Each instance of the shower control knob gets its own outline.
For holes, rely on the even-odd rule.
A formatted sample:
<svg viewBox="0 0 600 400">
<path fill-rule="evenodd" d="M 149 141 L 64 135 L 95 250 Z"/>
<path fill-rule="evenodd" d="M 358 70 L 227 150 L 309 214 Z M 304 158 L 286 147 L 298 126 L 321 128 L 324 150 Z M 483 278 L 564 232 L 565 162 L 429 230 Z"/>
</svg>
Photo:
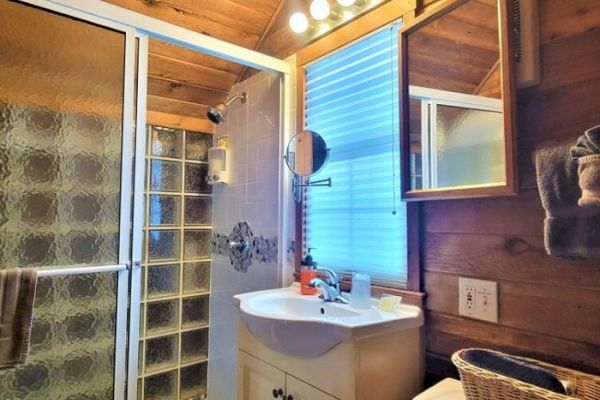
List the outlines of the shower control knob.
<svg viewBox="0 0 600 400">
<path fill-rule="evenodd" d="M 276 399 L 283 395 L 283 391 L 280 387 L 279 389 L 273 389 L 273 397 Z"/>
</svg>

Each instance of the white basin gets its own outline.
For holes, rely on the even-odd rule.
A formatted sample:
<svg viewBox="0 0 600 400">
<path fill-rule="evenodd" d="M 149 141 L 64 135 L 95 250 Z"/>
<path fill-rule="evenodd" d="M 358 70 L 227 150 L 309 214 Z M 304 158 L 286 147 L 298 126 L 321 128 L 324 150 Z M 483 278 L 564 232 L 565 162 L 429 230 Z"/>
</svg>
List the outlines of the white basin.
<svg viewBox="0 0 600 400">
<path fill-rule="evenodd" d="M 316 296 L 301 296 L 298 283 L 289 287 L 248 293 L 234 296 L 234 304 L 240 309 L 240 317 L 252 334 L 265 345 L 272 349 L 295 357 L 310 358 L 317 357 L 325 353 L 341 342 L 348 340 L 356 340 L 395 331 L 418 328 L 423 325 L 423 314 L 420 308 L 408 305 L 402 305 L 394 312 L 385 312 L 378 309 L 374 299 L 370 309 L 358 309 L 339 303 L 325 302 Z"/>
</svg>

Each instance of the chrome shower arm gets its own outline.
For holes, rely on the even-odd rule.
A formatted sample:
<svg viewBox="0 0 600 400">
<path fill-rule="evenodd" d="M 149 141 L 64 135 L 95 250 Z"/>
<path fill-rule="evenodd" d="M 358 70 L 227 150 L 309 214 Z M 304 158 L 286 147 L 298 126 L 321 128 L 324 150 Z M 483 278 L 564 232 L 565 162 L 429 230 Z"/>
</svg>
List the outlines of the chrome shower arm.
<svg viewBox="0 0 600 400">
<path fill-rule="evenodd" d="M 240 99 L 241 103 L 244 105 L 247 99 L 247 94 L 248 93 L 244 92 L 242 94 L 234 96 L 234 97 L 229 100 L 225 103 L 225 106 L 228 107 L 234 102 L 239 99 Z"/>
</svg>

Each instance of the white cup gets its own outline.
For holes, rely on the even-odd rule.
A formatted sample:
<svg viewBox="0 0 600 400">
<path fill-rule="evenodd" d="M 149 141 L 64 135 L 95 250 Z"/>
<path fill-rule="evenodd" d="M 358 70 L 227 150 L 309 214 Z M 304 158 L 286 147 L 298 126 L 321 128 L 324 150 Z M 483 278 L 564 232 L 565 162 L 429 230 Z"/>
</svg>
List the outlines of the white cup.
<svg viewBox="0 0 600 400">
<path fill-rule="evenodd" d="M 371 307 L 371 278 L 368 274 L 358 273 L 354 272 L 352 278 L 351 301 L 351 306 L 355 308 L 359 308 L 364 309 Z"/>
</svg>

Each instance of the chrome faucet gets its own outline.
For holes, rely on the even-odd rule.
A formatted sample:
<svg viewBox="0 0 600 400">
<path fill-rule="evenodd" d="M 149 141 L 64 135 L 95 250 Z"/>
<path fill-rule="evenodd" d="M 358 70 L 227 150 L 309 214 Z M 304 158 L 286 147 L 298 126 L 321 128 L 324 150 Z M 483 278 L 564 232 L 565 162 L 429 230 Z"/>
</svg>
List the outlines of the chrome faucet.
<svg viewBox="0 0 600 400">
<path fill-rule="evenodd" d="M 326 302 L 333 302 L 337 301 L 342 303 L 349 304 L 349 300 L 341 294 L 341 279 L 338 274 L 331 270 L 327 268 L 318 267 L 317 271 L 325 274 L 327 278 L 327 282 L 326 282 L 320 278 L 315 278 L 310 281 L 309 286 L 313 287 L 317 287 L 321 289 L 322 293 L 323 300 Z"/>
</svg>

